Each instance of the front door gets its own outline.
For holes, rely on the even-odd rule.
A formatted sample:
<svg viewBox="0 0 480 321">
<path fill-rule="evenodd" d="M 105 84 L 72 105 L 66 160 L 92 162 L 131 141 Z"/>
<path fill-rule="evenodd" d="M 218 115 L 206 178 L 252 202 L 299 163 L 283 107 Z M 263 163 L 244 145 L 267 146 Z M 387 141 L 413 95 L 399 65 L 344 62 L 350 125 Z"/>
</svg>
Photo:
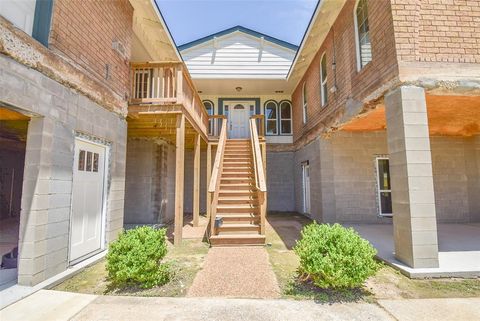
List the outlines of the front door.
<svg viewBox="0 0 480 321">
<path fill-rule="evenodd" d="M 303 188 L 303 209 L 304 213 L 309 214 L 310 214 L 310 179 L 309 162 L 307 161 L 303 163 L 302 164 L 302 168 Z"/>
<path fill-rule="evenodd" d="M 72 199 L 71 235 L 70 248 L 70 261 L 74 261 L 91 255 L 102 248 L 102 238 L 103 228 L 102 224 L 104 196 L 106 147 L 79 139 L 75 140 L 75 151 L 73 177 Z"/>
<path fill-rule="evenodd" d="M 233 105 L 233 107 L 229 112 L 229 138 L 249 138 L 249 127 L 248 125 L 250 110 L 248 105 L 239 103 Z"/>
</svg>

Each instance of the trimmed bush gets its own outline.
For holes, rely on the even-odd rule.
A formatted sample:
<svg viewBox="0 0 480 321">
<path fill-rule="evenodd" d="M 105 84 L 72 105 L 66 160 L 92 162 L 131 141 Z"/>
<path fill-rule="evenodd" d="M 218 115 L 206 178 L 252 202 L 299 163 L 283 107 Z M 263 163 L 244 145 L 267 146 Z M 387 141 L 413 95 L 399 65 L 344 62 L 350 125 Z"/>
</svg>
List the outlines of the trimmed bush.
<svg viewBox="0 0 480 321">
<path fill-rule="evenodd" d="M 151 227 L 144 226 L 123 232 L 118 239 L 110 244 L 107 260 L 106 268 L 108 272 L 108 276 L 113 285 L 118 287 L 130 285 L 138 286 L 142 288 L 149 288 L 167 283 L 170 278 L 170 272 L 167 264 L 161 262 L 167 253 L 166 237 L 166 229 L 155 229 Z"/>
<path fill-rule="evenodd" d="M 338 224 L 331 225 L 327 224 L 318 224 L 315 222 L 304 227 L 301 233 L 301 240 L 297 241 L 294 251 L 300 257 L 300 265 L 299 270 L 301 278 L 311 280 L 315 285 L 321 288 L 352 288 L 361 286 L 366 279 L 375 274 L 379 266 L 374 258 L 376 251 L 368 241 L 360 237 L 357 232 L 350 228 L 345 228 Z"/>
</svg>

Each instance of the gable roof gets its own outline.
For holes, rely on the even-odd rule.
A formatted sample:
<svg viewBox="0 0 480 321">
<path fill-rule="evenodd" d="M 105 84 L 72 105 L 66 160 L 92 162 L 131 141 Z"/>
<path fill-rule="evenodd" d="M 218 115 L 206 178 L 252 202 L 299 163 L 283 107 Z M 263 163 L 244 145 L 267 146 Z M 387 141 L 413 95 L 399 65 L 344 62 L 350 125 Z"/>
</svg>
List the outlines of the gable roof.
<svg viewBox="0 0 480 321">
<path fill-rule="evenodd" d="M 212 40 L 217 37 L 219 37 L 239 31 L 252 36 L 259 38 L 263 37 L 266 40 L 294 51 L 298 51 L 298 46 L 294 45 L 290 43 L 267 35 L 247 28 L 242 26 L 234 26 L 236 27 L 229 28 L 224 30 L 201 38 L 184 44 L 177 47 L 181 51 L 182 51 L 190 48 L 204 43 Z"/>
</svg>

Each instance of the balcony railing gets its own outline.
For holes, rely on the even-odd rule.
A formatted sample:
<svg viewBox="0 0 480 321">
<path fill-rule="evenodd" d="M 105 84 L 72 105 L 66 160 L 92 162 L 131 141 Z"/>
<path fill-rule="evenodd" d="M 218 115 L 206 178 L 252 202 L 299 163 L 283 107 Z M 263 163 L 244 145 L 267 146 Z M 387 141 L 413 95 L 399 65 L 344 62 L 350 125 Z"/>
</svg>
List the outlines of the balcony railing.
<svg viewBox="0 0 480 321">
<path fill-rule="evenodd" d="M 188 115 L 199 127 L 205 135 L 208 135 L 209 129 L 209 120 L 208 115 L 187 70 L 181 62 L 144 62 L 140 63 L 131 63 L 131 90 L 130 105 L 178 105 L 183 107 Z"/>
</svg>

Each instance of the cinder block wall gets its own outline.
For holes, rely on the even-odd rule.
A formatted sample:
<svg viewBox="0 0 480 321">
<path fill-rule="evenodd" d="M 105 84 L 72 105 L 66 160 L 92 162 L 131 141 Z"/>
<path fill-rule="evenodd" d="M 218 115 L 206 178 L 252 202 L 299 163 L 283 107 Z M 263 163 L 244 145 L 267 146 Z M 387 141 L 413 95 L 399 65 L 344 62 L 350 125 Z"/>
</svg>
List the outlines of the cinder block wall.
<svg viewBox="0 0 480 321">
<path fill-rule="evenodd" d="M 268 196 L 267 203 L 268 211 L 289 212 L 296 211 L 295 200 L 295 192 L 294 183 L 295 179 L 294 166 L 294 152 L 267 152 L 266 156 L 267 160 L 267 184 Z"/>
<path fill-rule="evenodd" d="M 185 151 L 185 166 L 184 199 L 184 213 L 193 213 L 193 178 L 194 156 L 194 151 L 190 149 Z M 200 154 L 200 213 L 206 213 L 206 189 L 207 191 L 206 182 L 206 150 L 202 150 Z M 212 158 L 215 158 L 215 153 L 212 152 Z"/>
<path fill-rule="evenodd" d="M 295 162 L 294 166 L 295 180 L 296 210 L 301 213 L 303 204 L 301 163 L 309 159 L 311 178 L 311 217 L 324 222 L 391 223 L 391 219 L 378 217 L 375 157 L 379 155 L 388 155 L 388 150 L 385 131 L 357 133 L 347 132 L 337 132 L 329 138 L 319 138 L 295 153 Z M 480 222 L 480 183 L 479 136 L 471 138 L 433 136 L 431 140 L 433 175 L 437 221 L 442 222 Z M 332 156 L 333 162 L 327 161 Z M 328 206 L 331 202 L 335 206 Z"/>
<path fill-rule="evenodd" d="M 106 237 L 107 242 L 115 238 L 123 225 L 124 190 L 125 180 L 126 126 L 125 120 L 85 97 L 38 72 L 0 54 L 0 100 L 37 116 L 32 118 L 29 124 L 26 149 L 20 229 L 19 266 L 18 283 L 25 285 L 34 285 L 65 270 L 68 265 L 70 213 L 73 170 L 75 133 L 79 132 L 103 139 L 111 144 L 109 177 L 107 194 Z"/>
</svg>

